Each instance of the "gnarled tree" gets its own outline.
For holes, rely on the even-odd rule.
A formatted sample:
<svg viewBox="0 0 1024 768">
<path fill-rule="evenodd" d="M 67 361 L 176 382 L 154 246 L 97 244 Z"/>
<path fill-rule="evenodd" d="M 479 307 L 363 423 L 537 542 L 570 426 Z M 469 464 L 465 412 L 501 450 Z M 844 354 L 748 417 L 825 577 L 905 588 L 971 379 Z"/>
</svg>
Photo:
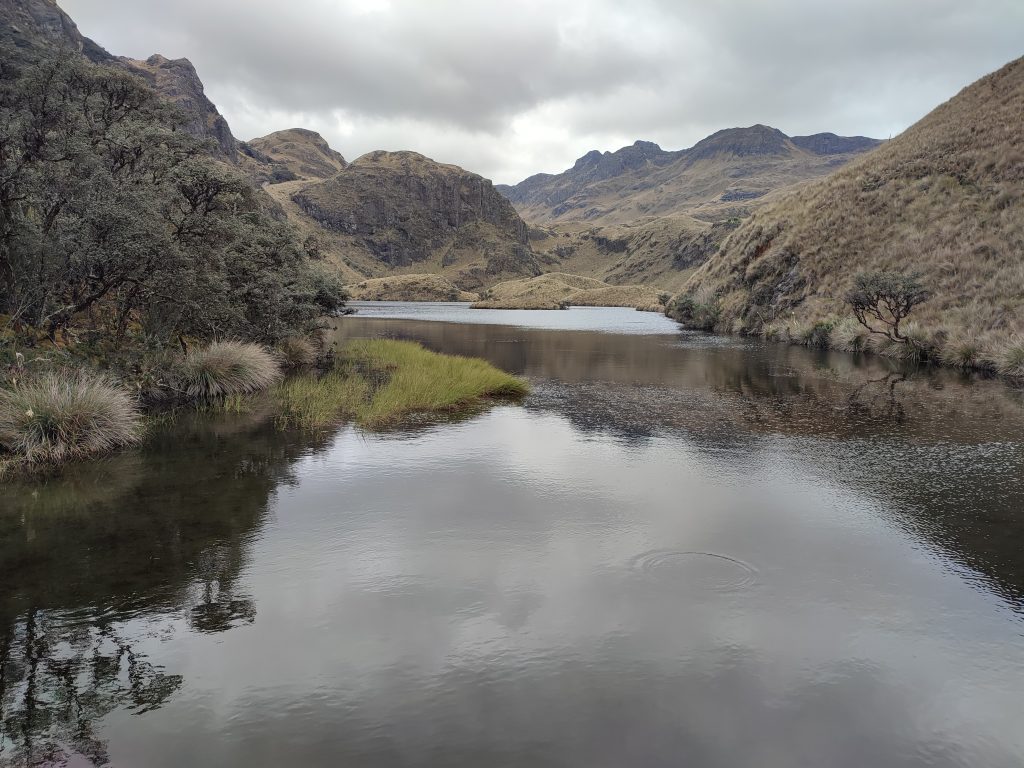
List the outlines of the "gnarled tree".
<svg viewBox="0 0 1024 768">
<path fill-rule="evenodd" d="M 916 306 L 927 300 L 930 295 L 921 282 L 919 275 L 906 275 L 894 272 L 874 272 L 857 275 L 853 287 L 845 297 L 859 323 L 872 333 L 884 336 L 894 342 L 910 343 L 909 338 L 901 333 L 900 324 Z"/>
</svg>

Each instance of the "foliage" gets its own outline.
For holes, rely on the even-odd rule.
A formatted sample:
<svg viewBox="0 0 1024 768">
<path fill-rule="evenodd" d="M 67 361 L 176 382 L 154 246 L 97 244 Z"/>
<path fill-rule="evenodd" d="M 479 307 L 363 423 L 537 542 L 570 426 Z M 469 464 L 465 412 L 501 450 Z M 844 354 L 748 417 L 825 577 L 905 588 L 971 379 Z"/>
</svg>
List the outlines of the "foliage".
<svg viewBox="0 0 1024 768">
<path fill-rule="evenodd" d="M 165 345 L 181 338 L 239 337 L 268 343 L 313 328 L 323 314 L 340 310 L 345 296 L 338 281 L 312 262 L 289 226 L 271 217 L 253 184 L 207 155 L 205 145 L 181 130 L 179 114 L 139 79 L 118 69 L 90 64 L 75 53 L 63 52 L 20 65 L 4 55 L 0 69 L 0 314 L 30 342 L 46 338 L 63 346 L 84 342 L 115 350 L 143 335 Z"/>
<path fill-rule="evenodd" d="M 316 361 L 317 349 L 313 342 L 304 337 L 288 337 L 283 339 L 276 345 L 275 349 L 285 369 L 293 370 L 311 367 Z"/>
<path fill-rule="evenodd" d="M 129 391 L 105 377 L 82 370 L 60 369 L 28 377 L 18 382 L 9 390 L 0 390 L 0 445 L 31 462 L 57 463 L 107 451 L 136 442 L 141 434 L 140 417 L 134 399 Z"/>
<path fill-rule="evenodd" d="M 486 360 L 439 354 L 428 350 L 413 342 L 377 339 L 354 341 L 344 347 L 341 354 L 342 362 L 348 369 L 368 379 L 374 390 L 371 398 L 358 413 L 359 422 L 370 426 L 386 424 L 412 412 L 451 410 L 470 405 L 485 398 L 520 397 L 528 393 L 529 387 L 523 380 L 499 370 Z"/>
<path fill-rule="evenodd" d="M 714 330 L 721 316 L 721 308 L 716 299 L 712 298 L 703 300 L 695 295 L 683 293 L 676 297 L 668 306 L 666 310 L 667 315 L 689 329 L 708 331 Z"/>
<path fill-rule="evenodd" d="M 233 395 L 254 393 L 266 389 L 282 378 L 280 362 L 272 353 L 261 345 L 232 341 L 213 342 L 206 347 L 189 350 L 181 366 L 180 377 L 180 388 L 187 398 L 210 401 Z"/>
<path fill-rule="evenodd" d="M 1010 339 L 1000 355 L 998 362 L 998 371 L 1002 374 L 1006 376 L 1018 378 L 1024 378 L 1024 337 L 1019 336 Z"/>
<path fill-rule="evenodd" d="M 855 277 L 854 286 L 845 297 L 857 320 L 872 333 L 884 336 L 894 342 L 911 343 L 910 339 L 901 333 L 900 324 L 914 308 L 928 299 L 930 294 L 921 283 L 918 275 L 906 275 L 894 272 L 873 272 L 860 274 Z"/>
</svg>

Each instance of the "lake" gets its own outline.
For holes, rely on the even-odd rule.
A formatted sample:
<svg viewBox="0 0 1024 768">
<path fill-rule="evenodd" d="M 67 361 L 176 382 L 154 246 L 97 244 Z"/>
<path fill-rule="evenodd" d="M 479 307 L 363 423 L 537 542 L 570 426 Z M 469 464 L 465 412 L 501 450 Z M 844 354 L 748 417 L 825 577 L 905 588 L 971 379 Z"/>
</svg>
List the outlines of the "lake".
<svg viewBox="0 0 1024 768">
<path fill-rule="evenodd" d="M 627 309 L 583 308 L 551 312 L 469 310 L 464 304 L 380 304 L 335 321 L 334 339 L 382 336 L 413 339 L 441 352 L 480 356 L 531 381 L 529 398 L 371 433 L 350 426 L 315 434 L 276 431 L 265 409 L 184 417 L 159 428 L 141 448 L 73 467 L 58 480 L 6 483 L 0 503 L 0 764 L 158 766 L 740 766 L 775 767 L 1020 766 L 1024 761 L 1024 410 L 1021 393 L 998 382 L 781 345 L 684 333 L 662 316 Z"/>
</svg>

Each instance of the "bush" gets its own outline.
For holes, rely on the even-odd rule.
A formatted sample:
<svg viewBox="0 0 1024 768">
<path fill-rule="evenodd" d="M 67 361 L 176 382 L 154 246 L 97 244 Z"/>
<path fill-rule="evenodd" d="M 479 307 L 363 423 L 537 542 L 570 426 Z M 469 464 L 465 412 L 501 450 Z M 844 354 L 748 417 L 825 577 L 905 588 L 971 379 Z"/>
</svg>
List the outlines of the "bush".
<svg viewBox="0 0 1024 768">
<path fill-rule="evenodd" d="M 998 363 L 998 370 L 1000 374 L 1011 377 L 1017 378 L 1024 377 L 1024 337 L 1018 336 L 1011 339 L 999 356 Z"/>
<path fill-rule="evenodd" d="M 682 294 L 674 299 L 668 306 L 666 310 L 667 315 L 689 329 L 707 331 L 714 330 L 720 318 L 721 310 L 716 299 L 702 301 L 692 294 Z"/>
<path fill-rule="evenodd" d="M 278 343 L 276 351 L 285 370 L 296 370 L 310 367 L 315 363 L 317 356 L 316 346 L 309 339 L 302 337 L 288 337 Z"/>
<path fill-rule="evenodd" d="M 900 328 L 900 324 L 917 305 L 927 300 L 930 294 L 921 283 L 917 275 L 905 275 L 893 272 L 875 272 L 857 275 L 853 287 L 845 297 L 859 323 L 872 333 L 884 336 L 891 341 L 910 343 Z"/>
<path fill-rule="evenodd" d="M 126 389 L 103 376 L 82 370 L 60 369 L 31 377 L 16 384 L 12 389 L 0 391 L 0 445 L 31 462 L 62 462 L 104 452 L 136 442 L 141 434 L 140 415 L 132 394 Z"/>
<path fill-rule="evenodd" d="M 833 326 L 832 322 L 822 321 L 811 324 L 798 324 L 792 331 L 792 337 L 795 342 L 803 346 L 815 348 L 828 348 L 830 344 L 830 339 Z"/>
<path fill-rule="evenodd" d="M 181 389 L 189 399 L 212 400 L 231 395 L 253 393 L 267 388 L 283 378 L 279 361 L 270 351 L 260 345 L 233 341 L 215 342 L 204 348 L 191 350 L 186 356 L 181 368 Z"/>
</svg>

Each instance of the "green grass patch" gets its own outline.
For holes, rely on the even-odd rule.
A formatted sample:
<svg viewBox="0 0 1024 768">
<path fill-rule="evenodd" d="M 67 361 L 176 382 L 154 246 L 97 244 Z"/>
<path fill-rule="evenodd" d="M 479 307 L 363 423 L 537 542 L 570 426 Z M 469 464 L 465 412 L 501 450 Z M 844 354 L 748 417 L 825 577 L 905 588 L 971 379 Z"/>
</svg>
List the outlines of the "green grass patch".
<svg viewBox="0 0 1024 768">
<path fill-rule="evenodd" d="M 272 394 L 277 408 L 276 423 L 283 428 L 315 429 L 328 427 L 346 419 L 355 418 L 365 406 L 370 390 L 367 380 L 359 376 L 346 375 L 339 371 L 331 371 L 322 375 L 308 374 L 290 378 L 275 387 Z"/>
<path fill-rule="evenodd" d="M 530 390 L 524 381 L 500 370 L 484 360 L 434 353 L 413 342 L 379 339 L 350 341 L 338 353 L 335 369 L 318 376 L 312 374 L 290 378 L 274 388 L 273 395 L 278 411 L 278 424 L 285 428 L 322 428 L 350 419 L 368 428 L 385 426 L 413 413 L 428 412 L 449 412 L 469 407 L 487 399 L 522 397 Z"/>
</svg>

